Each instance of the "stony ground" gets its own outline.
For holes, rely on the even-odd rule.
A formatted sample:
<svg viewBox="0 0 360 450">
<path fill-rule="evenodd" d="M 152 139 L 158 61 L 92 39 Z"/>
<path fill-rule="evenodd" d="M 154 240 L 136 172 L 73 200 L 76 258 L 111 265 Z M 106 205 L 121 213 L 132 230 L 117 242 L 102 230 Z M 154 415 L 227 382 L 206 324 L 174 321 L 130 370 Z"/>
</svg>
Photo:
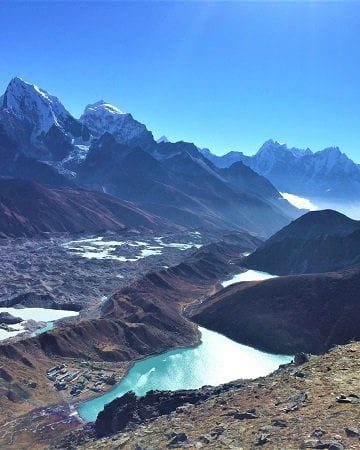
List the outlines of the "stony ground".
<svg viewBox="0 0 360 450">
<path fill-rule="evenodd" d="M 4 306 L 4 302 L 27 293 L 33 293 L 50 297 L 46 300 L 47 306 L 51 299 L 58 304 L 75 304 L 88 310 L 90 306 L 98 304 L 104 297 L 111 295 L 149 271 L 158 270 L 164 266 L 171 266 L 180 263 L 192 249 L 182 251 L 175 247 L 163 247 L 160 255 L 152 255 L 132 262 L 109 259 L 86 259 L 73 252 L 69 251 L 64 245 L 70 241 L 85 238 L 77 236 L 53 237 L 47 239 L 22 239 L 0 240 L 0 303 Z M 130 246 L 132 241 L 144 241 L 155 246 L 159 245 L 154 235 L 141 235 L 131 232 L 120 234 L 106 234 L 104 240 L 130 241 L 130 245 L 123 246 L 115 252 L 130 258 L 139 254 L 141 247 Z M 195 236 L 188 233 L 178 233 L 170 235 L 164 235 L 164 242 L 185 242 L 193 241 L 199 244 L 210 242 L 215 236 Z"/>
<path fill-rule="evenodd" d="M 333 450 L 360 449 L 360 343 L 353 343 L 337 347 L 323 356 L 313 357 L 310 361 L 298 366 L 293 364 L 269 376 L 246 383 L 244 387 L 231 389 L 224 394 L 211 398 L 196 406 L 184 406 L 167 416 L 160 417 L 154 421 L 141 425 L 131 431 L 98 440 L 90 439 L 81 445 L 74 440 L 74 448 L 69 440 L 64 448 L 101 449 L 151 450 L 170 448 L 248 449 L 262 448 L 267 449 L 297 449 L 324 448 Z"/>
</svg>

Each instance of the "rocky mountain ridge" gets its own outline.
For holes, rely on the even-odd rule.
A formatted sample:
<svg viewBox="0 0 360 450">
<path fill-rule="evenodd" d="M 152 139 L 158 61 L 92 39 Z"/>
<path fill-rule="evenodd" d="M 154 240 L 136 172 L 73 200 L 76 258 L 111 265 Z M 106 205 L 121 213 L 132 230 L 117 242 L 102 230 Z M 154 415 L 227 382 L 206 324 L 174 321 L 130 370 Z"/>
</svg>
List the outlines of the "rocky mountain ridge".
<svg viewBox="0 0 360 450">
<path fill-rule="evenodd" d="M 10 82 L 4 94 L 0 98 L 0 122 L 10 137 L 20 143 L 23 153 L 41 160 L 59 160 L 65 158 L 69 153 L 74 143 L 81 144 L 90 140 L 90 131 L 78 121 L 68 112 L 57 98 L 44 90 L 23 80 L 16 76 Z"/>
</svg>

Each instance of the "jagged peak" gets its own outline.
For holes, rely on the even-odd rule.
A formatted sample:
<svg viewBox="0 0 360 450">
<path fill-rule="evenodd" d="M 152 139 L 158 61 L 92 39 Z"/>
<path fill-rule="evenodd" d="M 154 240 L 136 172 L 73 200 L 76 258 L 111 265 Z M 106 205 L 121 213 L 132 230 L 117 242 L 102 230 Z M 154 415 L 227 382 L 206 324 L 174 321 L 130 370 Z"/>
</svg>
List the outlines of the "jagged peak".
<svg viewBox="0 0 360 450">
<path fill-rule="evenodd" d="M 322 150 L 315 153 L 314 154 L 315 157 L 319 158 L 327 163 L 328 166 L 332 166 L 335 165 L 340 162 L 345 163 L 349 166 L 355 164 L 345 153 L 341 151 L 339 147 L 335 146 L 331 147 L 328 147 Z"/>
<path fill-rule="evenodd" d="M 269 140 L 266 140 L 262 146 L 263 147 L 267 147 L 271 145 L 279 145 L 277 144 L 281 145 L 278 142 L 272 139 L 267 139 Z"/>
<path fill-rule="evenodd" d="M 286 144 L 282 144 L 278 142 L 273 140 L 274 139 L 270 139 L 266 141 L 265 141 L 256 154 L 256 155 L 260 155 L 262 154 L 280 150 L 288 150 L 287 146 Z"/>
<path fill-rule="evenodd" d="M 316 153 L 321 154 L 334 154 L 347 156 L 342 152 L 338 146 L 332 146 L 330 147 L 325 148 Z"/>
<path fill-rule="evenodd" d="M 22 78 L 18 76 L 14 76 L 10 81 L 8 85 L 12 85 L 21 84 L 29 85 L 31 84 L 27 82 Z"/>
<path fill-rule="evenodd" d="M 43 98 L 53 103 L 55 102 L 61 104 L 57 97 L 53 96 L 43 89 L 34 84 L 28 82 L 18 76 L 16 76 L 10 80 L 6 89 L 5 94 L 9 95 L 10 93 L 14 95 L 19 94 L 17 95 L 23 96 L 25 91 L 31 95 L 35 94 L 39 95 Z"/>
<path fill-rule="evenodd" d="M 15 76 L 9 81 L 7 89 L 8 88 L 10 88 L 16 86 L 30 87 L 34 87 L 35 85 L 31 83 L 28 82 L 22 78 L 18 76 Z"/>
</svg>

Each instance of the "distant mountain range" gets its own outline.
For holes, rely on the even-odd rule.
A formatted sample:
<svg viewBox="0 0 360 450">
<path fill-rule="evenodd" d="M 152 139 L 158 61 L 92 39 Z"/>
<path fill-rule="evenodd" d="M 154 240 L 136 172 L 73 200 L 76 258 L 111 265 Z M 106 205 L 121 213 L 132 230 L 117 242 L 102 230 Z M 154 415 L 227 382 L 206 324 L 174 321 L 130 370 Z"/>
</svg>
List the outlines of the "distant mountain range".
<svg viewBox="0 0 360 450">
<path fill-rule="evenodd" d="M 264 235 L 270 235 L 303 213 L 288 203 L 268 180 L 240 162 L 228 168 L 218 168 L 194 144 L 183 142 L 171 143 L 165 138 L 155 141 L 151 132 L 128 113 L 123 112 L 103 100 L 87 106 L 80 119 L 74 118 L 55 96 L 36 86 L 28 83 L 19 78 L 13 78 L 0 99 L 0 152 L 3 157 L 0 176 L 4 178 L 22 178 L 55 187 L 79 187 L 99 191 L 133 203 L 145 213 L 161 217 L 177 226 L 245 230 Z"/>
<path fill-rule="evenodd" d="M 256 154 L 252 156 L 245 155 L 241 152 L 230 152 L 223 156 L 214 155 L 207 149 L 202 150 L 203 155 L 211 161 L 218 167 L 224 168 L 229 167 L 236 162 L 240 161 L 258 173 L 270 180 L 279 191 L 309 198 L 338 201 L 358 201 L 360 197 L 360 167 L 350 159 L 336 147 L 331 147 L 314 153 L 309 149 L 289 148 L 285 145 L 272 140 L 266 141 Z"/>
</svg>

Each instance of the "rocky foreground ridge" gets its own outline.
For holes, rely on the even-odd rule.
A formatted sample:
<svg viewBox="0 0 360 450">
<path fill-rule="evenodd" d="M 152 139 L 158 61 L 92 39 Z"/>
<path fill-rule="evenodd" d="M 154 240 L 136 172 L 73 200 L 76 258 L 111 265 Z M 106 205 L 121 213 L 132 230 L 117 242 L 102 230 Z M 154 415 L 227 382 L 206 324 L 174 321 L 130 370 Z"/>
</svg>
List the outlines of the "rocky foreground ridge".
<svg viewBox="0 0 360 450">
<path fill-rule="evenodd" d="M 173 448 L 244 449 L 327 449 L 331 450 L 358 449 L 360 445 L 360 383 L 359 379 L 360 363 L 360 343 L 355 342 L 342 346 L 338 346 L 321 356 L 298 355 L 293 363 L 280 368 L 271 375 L 251 381 L 238 381 L 214 388 L 208 387 L 192 391 L 164 392 L 153 392 L 139 399 L 131 393 L 110 403 L 99 416 L 93 430 L 73 433 L 57 443 L 54 448 L 94 450 L 103 449 L 148 450 Z"/>
</svg>

